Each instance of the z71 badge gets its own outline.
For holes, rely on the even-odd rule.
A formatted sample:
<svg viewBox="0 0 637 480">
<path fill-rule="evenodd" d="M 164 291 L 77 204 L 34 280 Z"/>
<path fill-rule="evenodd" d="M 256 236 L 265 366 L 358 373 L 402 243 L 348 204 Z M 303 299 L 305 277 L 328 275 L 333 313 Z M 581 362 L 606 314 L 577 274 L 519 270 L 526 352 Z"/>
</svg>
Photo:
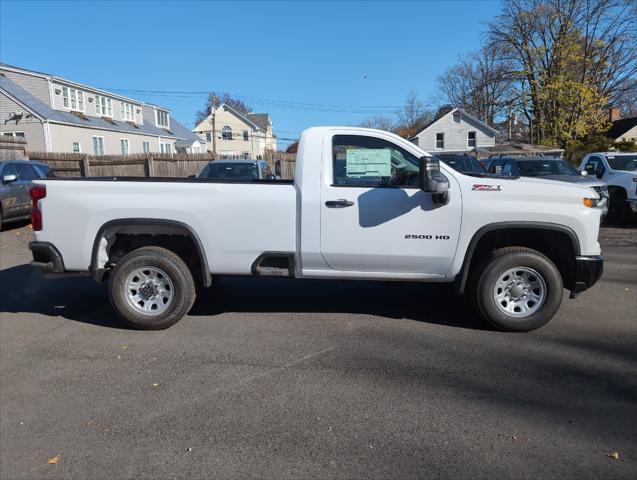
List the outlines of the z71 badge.
<svg viewBox="0 0 637 480">
<path fill-rule="evenodd" d="M 501 191 L 501 185 L 497 185 L 479 184 L 474 184 L 472 188 L 472 190 L 479 191 Z"/>
</svg>

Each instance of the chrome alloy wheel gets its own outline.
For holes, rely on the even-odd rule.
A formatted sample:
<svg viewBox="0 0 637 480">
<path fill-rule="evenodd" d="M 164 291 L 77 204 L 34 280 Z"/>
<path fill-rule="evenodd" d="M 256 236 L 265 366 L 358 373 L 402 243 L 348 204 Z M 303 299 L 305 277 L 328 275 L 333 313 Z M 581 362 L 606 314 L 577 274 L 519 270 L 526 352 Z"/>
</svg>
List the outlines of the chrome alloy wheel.
<svg viewBox="0 0 637 480">
<path fill-rule="evenodd" d="M 497 278 L 493 291 L 493 298 L 498 308 L 507 315 L 520 318 L 529 316 L 535 313 L 541 308 L 545 301 L 547 296 L 547 289 L 545 281 L 537 271 L 527 267 L 515 267 L 507 270 Z"/>
<path fill-rule="evenodd" d="M 139 313 L 147 315 L 157 315 L 165 311 L 170 305 L 174 298 L 174 289 L 173 282 L 165 272 L 156 267 L 141 267 L 129 274 L 125 281 L 126 297 L 128 303 L 133 309 Z"/>
</svg>

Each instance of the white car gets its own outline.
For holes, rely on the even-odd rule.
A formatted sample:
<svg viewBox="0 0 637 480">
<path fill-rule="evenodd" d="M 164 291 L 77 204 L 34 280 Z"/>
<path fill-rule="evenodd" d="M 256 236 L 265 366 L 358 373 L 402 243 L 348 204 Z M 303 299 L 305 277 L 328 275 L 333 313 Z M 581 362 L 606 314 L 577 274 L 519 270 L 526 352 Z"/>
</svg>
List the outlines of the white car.
<svg viewBox="0 0 637 480">
<path fill-rule="evenodd" d="M 128 323 L 140 329 L 167 329 L 187 314 L 196 298 L 195 280 L 208 288 L 221 275 L 281 276 L 302 278 L 387 280 L 452 283 L 458 293 L 466 292 L 480 314 L 496 329 L 527 332 L 548 322 L 560 307 L 564 287 L 571 291 L 571 297 L 595 284 L 604 268 L 598 238 L 600 220 L 599 195 L 588 187 L 534 178 L 497 178 L 459 173 L 404 138 L 384 131 L 350 127 L 318 127 L 305 130 L 300 139 L 294 181 L 278 180 L 259 182 L 153 178 L 101 178 L 39 180 L 31 191 L 33 202 L 33 265 L 49 273 L 89 274 L 99 281 L 110 280 L 109 293 L 114 310 Z"/>
<path fill-rule="evenodd" d="M 598 152 L 587 154 L 581 162 L 580 169 L 589 175 L 593 175 L 607 183 L 610 200 L 609 207 L 608 220 L 614 222 L 625 222 L 632 214 L 637 213 L 637 152 L 628 153 L 616 152 Z"/>
</svg>

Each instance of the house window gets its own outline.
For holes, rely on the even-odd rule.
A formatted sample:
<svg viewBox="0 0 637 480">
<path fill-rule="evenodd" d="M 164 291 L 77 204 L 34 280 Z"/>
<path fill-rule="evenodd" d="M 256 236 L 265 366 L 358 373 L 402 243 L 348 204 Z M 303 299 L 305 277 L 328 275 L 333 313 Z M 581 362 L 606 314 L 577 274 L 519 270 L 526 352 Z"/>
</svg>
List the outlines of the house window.
<svg viewBox="0 0 637 480">
<path fill-rule="evenodd" d="M 71 110 L 80 111 L 84 112 L 84 96 L 83 92 L 74 88 L 67 87 L 63 87 L 63 103 L 64 107 Z"/>
<path fill-rule="evenodd" d="M 129 153 L 129 140 L 127 139 L 120 139 L 120 141 L 121 151 L 122 155 L 128 155 Z"/>
<path fill-rule="evenodd" d="M 134 122 L 135 120 L 135 110 L 134 112 L 135 107 L 133 104 L 122 102 L 121 105 L 121 111 L 122 117 L 125 121 L 129 121 Z"/>
<path fill-rule="evenodd" d="M 157 121 L 157 125 L 161 127 L 165 127 L 168 128 L 169 126 L 169 114 L 165 111 L 160 110 L 156 110 Z"/>
<path fill-rule="evenodd" d="M 150 151 L 150 142 L 148 141 L 143 141 L 143 152 L 145 153 L 149 153 Z"/>
<path fill-rule="evenodd" d="M 249 134 L 248 130 L 243 130 L 243 140 L 245 141 L 249 141 Z"/>
<path fill-rule="evenodd" d="M 230 126 L 224 126 L 222 129 L 222 139 L 225 140 L 232 140 L 232 130 Z"/>
<path fill-rule="evenodd" d="M 96 111 L 97 115 L 111 117 L 113 116 L 112 111 L 112 100 L 106 97 L 95 95 L 95 101 Z"/>
<path fill-rule="evenodd" d="M 94 136 L 92 137 L 93 143 L 93 149 L 94 155 L 104 155 L 104 142 L 103 137 L 98 136 Z"/>
<path fill-rule="evenodd" d="M 79 142 L 73 142 L 72 146 L 73 150 L 73 153 L 81 153 L 81 146 Z"/>
<path fill-rule="evenodd" d="M 436 133 L 436 149 L 444 149 L 444 133 Z"/>
<path fill-rule="evenodd" d="M 461 114 L 458 112 L 454 112 L 453 115 L 453 123 L 461 123 Z"/>
<path fill-rule="evenodd" d="M 205 133 L 206 139 L 206 141 L 209 143 L 213 142 L 212 141 L 212 136 L 211 132 L 207 132 Z"/>
<path fill-rule="evenodd" d="M 25 132 L 19 131 L 15 131 L 13 132 L 2 132 L 2 135 L 8 137 L 20 139 L 24 139 L 25 137 Z"/>
<path fill-rule="evenodd" d="M 468 142 L 468 147 L 476 147 L 476 132 L 474 131 L 469 131 L 467 140 Z"/>
<path fill-rule="evenodd" d="M 160 143 L 160 152 L 164 154 L 171 154 L 171 144 L 169 143 Z"/>
</svg>

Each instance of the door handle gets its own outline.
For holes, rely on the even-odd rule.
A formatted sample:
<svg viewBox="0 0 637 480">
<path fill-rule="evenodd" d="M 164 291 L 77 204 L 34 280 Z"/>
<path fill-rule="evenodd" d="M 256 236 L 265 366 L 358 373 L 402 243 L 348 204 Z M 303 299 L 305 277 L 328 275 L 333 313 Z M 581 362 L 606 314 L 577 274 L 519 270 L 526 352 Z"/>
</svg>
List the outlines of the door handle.
<svg viewBox="0 0 637 480">
<path fill-rule="evenodd" d="M 336 200 L 326 201 L 325 204 L 328 208 L 343 208 L 348 207 L 354 205 L 354 202 L 343 199 L 340 199 Z"/>
</svg>

